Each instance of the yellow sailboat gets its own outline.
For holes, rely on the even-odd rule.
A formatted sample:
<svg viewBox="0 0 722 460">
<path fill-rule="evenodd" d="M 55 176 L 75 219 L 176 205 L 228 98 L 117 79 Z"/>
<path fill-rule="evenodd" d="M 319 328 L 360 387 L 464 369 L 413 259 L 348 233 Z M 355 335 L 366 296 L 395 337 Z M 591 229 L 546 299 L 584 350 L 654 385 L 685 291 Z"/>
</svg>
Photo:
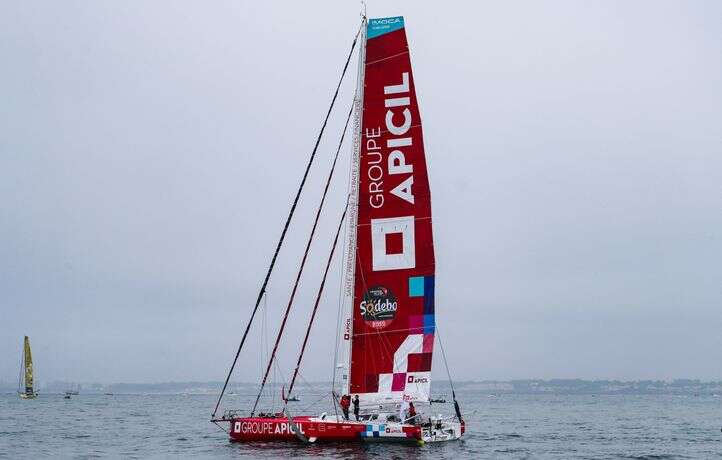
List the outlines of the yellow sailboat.
<svg viewBox="0 0 722 460">
<path fill-rule="evenodd" d="M 24 345 L 21 364 L 20 379 L 18 393 L 21 399 L 33 399 L 37 397 L 37 394 L 34 390 L 34 384 L 33 371 L 32 356 L 28 336 L 24 336 Z"/>
</svg>

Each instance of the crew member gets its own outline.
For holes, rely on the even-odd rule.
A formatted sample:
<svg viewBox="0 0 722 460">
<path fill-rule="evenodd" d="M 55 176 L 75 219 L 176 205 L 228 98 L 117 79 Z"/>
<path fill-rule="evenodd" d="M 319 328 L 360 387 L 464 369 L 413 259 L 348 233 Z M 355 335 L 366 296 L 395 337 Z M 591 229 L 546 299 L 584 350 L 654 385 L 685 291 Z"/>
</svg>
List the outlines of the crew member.
<svg viewBox="0 0 722 460">
<path fill-rule="evenodd" d="M 341 398 L 340 403 L 343 413 L 344 418 L 345 420 L 349 420 L 349 418 L 350 396 L 344 394 Z"/>
<path fill-rule="evenodd" d="M 354 409 L 353 409 L 356 421 L 359 421 L 359 415 L 360 409 L 359 407 L 360 403 L 358 394 L 353 398 L 353 403 Z"/>
<path fill-rule="evenodd" d="M 416 415 L 417 415 L 413 402 L 410 402 L 409 405 L 408 413 L 409 417 L 409 423 L 415 423 Z"/>
</svg>

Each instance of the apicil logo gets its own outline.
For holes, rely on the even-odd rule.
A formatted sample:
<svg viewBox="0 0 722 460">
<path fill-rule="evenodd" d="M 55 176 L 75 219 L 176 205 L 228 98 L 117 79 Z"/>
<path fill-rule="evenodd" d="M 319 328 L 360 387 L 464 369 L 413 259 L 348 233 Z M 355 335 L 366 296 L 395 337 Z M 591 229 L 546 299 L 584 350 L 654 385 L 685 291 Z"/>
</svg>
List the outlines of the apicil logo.
<svg viewBox="0 0 722 460">
<path fill-rule="evenodd" d="M 428 379 L 423 377 L 415 377 L 411 375 L 409 375 L 407 379 L 407 383 L 414 383 L 418 384 L 421 383 L 423 384 L 428 383 Z"/>
</svg>

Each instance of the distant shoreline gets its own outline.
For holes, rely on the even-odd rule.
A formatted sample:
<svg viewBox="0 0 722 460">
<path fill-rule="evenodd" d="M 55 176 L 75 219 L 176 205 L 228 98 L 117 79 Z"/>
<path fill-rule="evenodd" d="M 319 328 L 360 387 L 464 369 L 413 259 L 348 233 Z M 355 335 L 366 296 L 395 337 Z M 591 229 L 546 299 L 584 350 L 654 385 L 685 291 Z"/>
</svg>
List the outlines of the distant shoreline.
<svg viewBox="0 0 722 460">
<path fill-rule="evenodd" d="M 456 391 L 479 392 L 493 395 L 514 394 L 556 394 L 565 395 L 578 394 L 613 395 L 617 394 L 682 395 L 722 395 L 722 381 L 704 381 L 696 379 L 678 379 L 670 381 L 652 380 L 623 381 L 615 380 L 553 379 L 529 379 L 500 381 L 494 380 L 472 381 L 460 381 L 454 383 Z M 137 383 L 116 383 L 110 384 L 88 383 L 80 383 L 81 394 L 172 394 L 205 395 L 218 394 L 223 382 L 189 382 Z M 39 391 L 46 394 L 63 394 L 72 384 L 68 382 L 54 381 L 47 383 L 40 382 Z M 254 395 L 257 388 L 257 383 L 237 383 L 230 384 L 227 394 L 234 393 L 241 396 Z M 328 392 L 331 386 L 330 382 L 312 382 L 304 389 L 306 393 L 320 393 Z M 440 380 L 434 382 L 434 396 L 442 396 L 450 392 L 448 382 Z M 9 382 L 0 382 L 0 393 L 16 393 L 16 385 Z"/>
</svg>

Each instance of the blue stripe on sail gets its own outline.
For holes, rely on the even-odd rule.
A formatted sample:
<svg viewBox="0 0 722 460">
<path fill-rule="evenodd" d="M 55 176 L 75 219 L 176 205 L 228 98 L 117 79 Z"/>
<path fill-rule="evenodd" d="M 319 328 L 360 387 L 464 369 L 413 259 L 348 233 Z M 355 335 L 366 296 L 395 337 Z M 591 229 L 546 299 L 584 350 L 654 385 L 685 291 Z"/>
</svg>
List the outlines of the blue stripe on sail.
<svg viewBox="0 0 722 460">
<path fill-rule="evenodd" d="M 424 315 L 434 315 L 434 296 L 435 276 L 425 276 L 424 279 Z"/>
<path fill-rule="evenodd" d="M 404 20 L 402 16 L 396 17 L 369 19 L 367 29 L 367 39 L 375 38 L 384 34 L 404 28 Z"/>
<path fill-rule="evenodd" d="M 435 319 L 433 314 L 429 315 L 429 314 L 425 315 L 424 316 L 424 334 L 433 334 L 435 331 Z"/>
</svg>

